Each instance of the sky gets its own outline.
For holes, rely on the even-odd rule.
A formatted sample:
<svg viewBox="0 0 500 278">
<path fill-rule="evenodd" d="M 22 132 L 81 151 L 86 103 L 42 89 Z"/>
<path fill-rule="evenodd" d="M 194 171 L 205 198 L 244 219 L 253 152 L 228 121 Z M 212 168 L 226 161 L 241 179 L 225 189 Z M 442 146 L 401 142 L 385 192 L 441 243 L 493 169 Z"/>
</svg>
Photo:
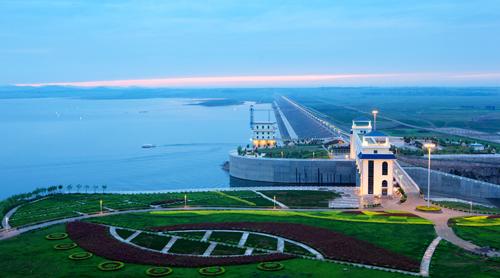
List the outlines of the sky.
<svg viewBox="0 0 500 278">
<path fill-rule="evenodd" d="M 282 1 L 278 0 L 226 1 L 181 1 L 122 0 L 116 1 L 76 0 L 0 0 L 0 84 L 100 86 L 145 86 L 149 87 L 216 86 L 309 86 L 339 85 L 354 86 L 365 85 L 398 86 L 402 85 L 500 86 L 500 0 L 474 0 L 410 0 Z"/>
</svg>

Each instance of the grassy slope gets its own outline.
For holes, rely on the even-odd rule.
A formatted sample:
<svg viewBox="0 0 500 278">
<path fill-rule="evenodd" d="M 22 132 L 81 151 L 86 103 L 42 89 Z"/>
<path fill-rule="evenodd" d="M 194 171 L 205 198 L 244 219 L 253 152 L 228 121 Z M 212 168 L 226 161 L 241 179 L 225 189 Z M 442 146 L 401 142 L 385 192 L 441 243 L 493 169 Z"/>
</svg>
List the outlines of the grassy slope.
<svg viewBox="0 0 500 278">
<path fill-rule="evenodd" d="M 115 272 L 102 272 L 97 269 L 97 264 L 106 260 L 95 256 L 88 260 L 76 262 L 70 260 L 66 257 L 72 253 L 82 251 L 79 247 L 68 251 L 56 251 L 51 247 L 56 243 L 44 239 L 45 234 L 64 231 L 62 224 L 50 228 L 26 233 L 15 238 L 0 242 L 0 268 L 3 274 L 8 274 L 8 277 L 126 277 L 147 277 L 144 273 L 148 266 L 132 264 L 127 264 L 122 270 Z M 284 260 L 285 270 L 278 272 L 284 277 L 335 277 L 345 275 L 356 278 L 372 276 L 384 278 L 401 277 L 408 277 L 403 275 L 324 262 L 302 259 Z M 275 277 L 279 273 L 271 272 L 264 272 L 257 270 L 255 263 L 250 265 L 230 266 L 226 267 L 226 272 L 223 277 Z M 197 268 L 174 268 L 174 273 L 167 277 L 199 277 Z"/>
<path fill-rule="evenodd" d="M 460 237 L 464 239 L 472 242 L 479 246 L 483 247 L 487 246 L 497 249 L 495 250 L 500 250 L 500 226 L 460 226 L 454 225 L 453 228 L 454 232 Z"/>
<path fill-rule="evenodd" d="M 203 211 L 199 212 L 173 212 L 165 214 L 158 214 L 140 213 L 96 218 L 91 221 L 138 229 L 143 229 L 147 227 L 189 223 L 254 221 L 283 222 L 299 223 L 308 225 L 321 227 L 344 233 L 399 253 L 404 254 L 417 259 L 420 259 L 428 245 L 434 239 L 435 235 L 434 228 L 430 225 L 383 224 L 373 223 L 338 221 L 311 217 L 306 216 L 315 214 L 313 213 L 303 213 L 304 216 L 279 211 L 251 212 L 228 212 L 224 211 L 212 212 Z"/>
<path fill-rule="evenodd" d="M 11 226 L 15 227 L 38 223 L 56 219 L 78 216 L 76 212 L 87 213 L 96 213 L 100 211 L 99 201 L 103 199 L 103 206 L 116 210 L 139 209 L 149 208 L 151 203 L 160 201 L 171 200 L 181 200 L 181 202 L 169 205 L 167 207 L 180 207 L 184 206 L 184 193 L 165 193 L 163 194 L 71 194 L 55 195 L 39 201 L 22 206 L 13 216 L 10 221 Z M 213 192 L 195 192 L 187 193 L 188 203 L 189 206 L 215 206 L 252 207 L 256 206 L 271 207 L 273 203 L 250 191 L 229 191 L 223 194 Z M 250 206 L 249 202 L 255 204 Z"/>
<path fill-rule="evenodd" d="M 471 210 L 470 209 L 470 204 L 463 203 L 459 202 L 445 201 L 440 201 L 438 202 L 432 202 L 441 206 L 449 208 L 462 210 L 467 211 Z M 492 208 L 484 206 L 478 205 L 473 205 L 472 207 L 472 211 L 482 213 L 480 212 L 493 213 L 500 213 L 500 209 L 498 208 Z"/>
<path fill-rule="evenodd" d="M 458 278 L 465 277 L 463 278 L 476 277 L 498 277 L 498 273 L 500 273 L 500 258 L 495 258 L 495 259 L 478 256 L 465 251 L 443 240 L 438 246 L 432 259 L 430 270 L 431 277 L 449 277 Z"/>
</svg>

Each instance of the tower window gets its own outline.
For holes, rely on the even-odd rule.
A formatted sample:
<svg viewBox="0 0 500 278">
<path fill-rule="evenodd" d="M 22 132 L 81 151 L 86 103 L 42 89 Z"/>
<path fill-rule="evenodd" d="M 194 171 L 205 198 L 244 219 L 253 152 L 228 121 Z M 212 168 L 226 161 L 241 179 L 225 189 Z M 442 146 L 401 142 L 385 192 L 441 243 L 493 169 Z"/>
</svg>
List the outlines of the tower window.
<svg viewBox="0 0 500 278">
<path fill-rule="evenodd" d="M 383 188 L 387 188 L 388 184 L 389 183 L 385 180 L 382 181 L 382 186 Z"/>
<path fill-rule="evenodd" d="M 382 175 L 388 175 L 388 164 L 387 162 L 383 162 L 382 165 Z"/>
</svg>

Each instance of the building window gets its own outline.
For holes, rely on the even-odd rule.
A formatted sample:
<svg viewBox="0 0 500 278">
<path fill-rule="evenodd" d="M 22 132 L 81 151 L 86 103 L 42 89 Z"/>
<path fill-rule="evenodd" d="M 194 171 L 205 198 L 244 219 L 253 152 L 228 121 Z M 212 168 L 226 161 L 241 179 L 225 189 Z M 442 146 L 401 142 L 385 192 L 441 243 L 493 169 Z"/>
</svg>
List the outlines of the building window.
<svg viewBox="0 0 500 278">
<path fill-rule="evenodd" d="M 382 165 L 382 175 L 388 175 L 388 164 L 387 162 L 383 162 Z"/>
<path fill-rule="evenodd" d="M 388 184 L 389 183 L 385 180 L 382 181 L 382 186 L 383 188 L 387 188 Z"/>
<path fill-rule="evenodd" d="M 374 154 L 378 154 L 378 150 L 374 150 L 373 152 Z"/>
<path fill-rule="evenodd" d="M 368 194 L 373 194 L 374 180 L 374 162 L 373 160 L 369 160 L 368 163 Z"/>
</svg>

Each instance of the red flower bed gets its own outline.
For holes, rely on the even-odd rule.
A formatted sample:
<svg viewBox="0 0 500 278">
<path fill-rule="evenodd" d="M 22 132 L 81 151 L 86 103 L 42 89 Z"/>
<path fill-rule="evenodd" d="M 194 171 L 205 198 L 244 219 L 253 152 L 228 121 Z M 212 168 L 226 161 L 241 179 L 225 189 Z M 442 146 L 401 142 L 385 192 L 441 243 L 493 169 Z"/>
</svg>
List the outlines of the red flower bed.
<svg viewBox="0 0 500 278">
<path fill-rule="evenodd" d="M 498 215 L 490 215 L 486 218 L 490 219 L 493 219 L 500 218 L 500 214 L 496 214 Z"/>
<path fill-rule="evenodd" d="M 336 232 L 326 229 L 299 224 L 287 223 L 261 222 L 227 222 L 223 223 L 206 223 L 184 224 L 160 227 L 149 228 L 156 231 L 169 231 L 189 229 L 228 229 L 253 231 L 271 234 L 294 240 L 308 245 L 322 253 L 326 258 L 331 259 L 386 267 L 414 271 L 419 271 L 420 262 L 414 259 L 393 252 L 364 241 Z"/>
<path fill-rule="evenodd" d="M 259 262 L 282 260 L 295 257 L 293 256 L 280 253 L 247 256 L 225 257 L 205 257 L 165 254 L 141 249 L 117 240 L 109 234 L 108 227 L 92 223 L 80 222 L 72 222 L 67 224 L 66 228 L 70 238 L 82 248 L 98 256 L 115 261 L 162 266 L 201 267 L 205 266 L 245 264 Z"/>
</svg>

